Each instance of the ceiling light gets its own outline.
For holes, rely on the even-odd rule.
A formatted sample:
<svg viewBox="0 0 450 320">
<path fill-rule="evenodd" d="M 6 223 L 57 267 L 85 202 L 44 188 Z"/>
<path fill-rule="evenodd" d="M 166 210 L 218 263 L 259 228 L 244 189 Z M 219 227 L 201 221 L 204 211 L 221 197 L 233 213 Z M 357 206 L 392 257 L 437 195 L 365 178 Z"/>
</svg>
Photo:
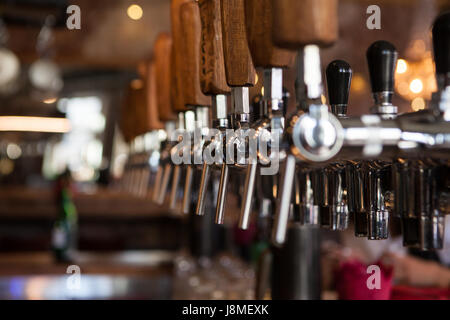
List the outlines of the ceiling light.
<svg viewBox="0 0 450 320">
<path fill-rule="evenodd" d="M 143 15 L 143 11 L 141 7 L 139 5 L 135 4 L 128 6 L 127 12 L 128 16 L 133 20 L 137 20 L 141 19 Z"/>
<path fill-rule="evenodd" d="M 59 133 L 65 133 L 71 131 L 71 125 L 69 120 L 64 118 L 42 117 L 11 116 L 0 116 L 0 131 L 15 131 L 36 132 Z"/>
</svg>

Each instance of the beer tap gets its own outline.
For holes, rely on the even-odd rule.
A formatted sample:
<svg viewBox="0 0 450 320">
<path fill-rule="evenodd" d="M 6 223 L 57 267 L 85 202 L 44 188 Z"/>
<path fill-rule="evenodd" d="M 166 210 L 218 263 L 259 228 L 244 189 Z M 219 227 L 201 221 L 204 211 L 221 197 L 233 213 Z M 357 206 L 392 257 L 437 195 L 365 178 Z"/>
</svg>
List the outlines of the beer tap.
<svg viewBox="0 0 450 320">
<path fill-rule="evenodd" d="M 368 64 L 370 80 L 375 105 L 371 109 L 371 113 L 379 115 L 384 119 L 391 119 L 396 117 L 398 108 L 392 104 L 392 98 L 394 91 L 394 78 L 398 55 L 398 52 L 392 44 L 386 41 L 381 40 L 373 43 L 368 49 L 366 55 Z"/>
<path fill-rule="evenodd" d="M 313 174 L 314 168 L 307 167 L 306 162 L 315 162 L 303 157 L 292 148 L 293 138 L 305 124 L 296 125 L 303 115 L 307 116 L 306 126 L 311 126 L 317 129 L 314 135 L 308 137 L 309 141 L 313 141 L 323 149 L 332 149 L 331 141 L 322 141 L 317 134 L 322 130 L 323 118 L 330 119 L 327 112 L 327 107 L 320 103 L 322 91 L 320 59 L 318 46 L 325 46 L 333 43 L 337 36 L 337 1 L 331 0 L 300 1 L 290 0 L 272 0 L 273 20 L 272 37 L 275 45 L 287 49 L 298 50 L 298 70 L 296 90 L 297 96 L 297 112 L 286 120 L 281 152 L 285 152 L 286 156 L 280 167 L 280 185 L 272 234 L 273 269 L 272 276 L 272 299 L 320 299 L 320 247 L 318 206 L 314 198 Z M 303 225 L 296 223 L 288 224 L 290 212 L 296 213 L 293 208 L 303 209 L 294 218 L 301 221 Z M 329 160 L 318 153 L 307 153 L 318 162 Z M 286 241 L 284 247 L 278 247 Z M 295 188 L 294 198 L 292 192 Z"/>
<path fill-rule="evenodd" d="M 310 103 L 308 112 L 299 115 L 292 124 L 292 134 L 288 135 L 291 140 L 290 147 L 291 153 L 301 160 L 308 162 L 327 162 L 336 156 L 342 148 L 344 141 L 343 127 L 342 122 L 346 120 L 340 113 L 337 106 L 332 107 L 338 112 L 337 117 L 327 111 L 327 107 L 318 103 Z M 391 119 L 395 116 L 396 108 L 391 104 L 394 68 L 397 54 L 392 45 L 386 42 L 376 42 L 369 49 L 367 54 L 370 66 L 372 84 L 376 106 L 371 110 L 386 119 Z M 368 210 L 363 213 L 367 214 L 368 224 L 367 232 L 369 239 L 382 239 L 387 237 L 387 229 L 389 213 L 386 207 L 385 197 L 389 187 L 389 162 L 373 161 L 366 164 L 367 171 L 363 173 L 370 191 L 364 201 Z M 307 46 L 305 50 L 304 75 L 308 98 L 318 98 L 321 93 L 320 74 L 320 66 L 317 50 Z M 337 211 L 338 207 L 333 208 L 334 203 L 329 207 L 330 195 L 333 199 L 333 194 L 325 193 L 325 197 L 320 198 L 316 192 L 314 196 L 318 205 L 323 209 L 322 216 L 327 217 L 331 208 L 331 218 L 328 222 L 332 228 L 339 228 L 332 221 L 339 216 Z M 274 240 L 278 243 L 283 239 L 288 216 L 290 195 L 280 205 L 283 220 L 277 219 L 277 223 L 282 221 L 284 228 L 275 228 Z M 331 190 L 328 179 L 333 176 L 333 172 L 326 171 L 320 171 L 320 179 L 315 180 L 316 191 L 325 187 L 327 191 Z M 341 215 L 344 219 L 344 228 L 347 214 L 345 206 L 341 203 Z M 369 150 L 377 146 L 367 144 L 368 154 L 377 150 Z M 340 166 L 340 180 L 344 179 L 343 166 Z M 372 118 L 365 118 L 366 122 L 372 119 L 378 120 L 379 116 Z M 293 179 L 288 177 L 287 180 L 292 184 Z M 342 193 L 342 188 L 338 188 L 338 192 Z M 294 167 L 293 160 L 290 167 Z"/>
<path fill-rule="evenodd" d="M 329 228 L 332 230 L 345 230 L 348 226 L 348 210 L 347 185 L 345 167 L 345 163 L 340 162 L 336 162 L 331 164 L 326 171 L 328 174 L 328 181 L 330 193 L 330 205 Z M 326 70 L 326 76 L 329 100 L 331 111 L 338 119 L 347 117 L 347 109 L 350 86 L 352 74 L 352 70 L 349 64 L 342 60 L 335 60 L 330 63 Z M 322 226 L 324 224 L 322 219 Z"/>
<path fill-rule="evenodd" d="M 389 216 L 393 204 L 397 215 L 403 218 L 404 244 L 419 246 L 424 249 L 440 248 L 442 244 L 443 216 L 447 210 L 442 204 L 448 192 L 447 183 L 439 176 L 439 172 L 448 168 L 448 148 L 450 148 L 450 127 L 446 118 L 448 107 L 448 99 L 446 95 L 448 84 L 448 68 L 442 67 L 448 56 L 448 48 L 441 44 L 448 40 L 448 15 L 443 15 L 436 20 L 433 30 L 439 89 L 434 98 L 430 109 L 396 116 L 397 108 L 391 103 L 397 54 L 394 46 L 386 41 L 377 41 L 368 48 L 367 55 L 375 106 L 370 109 L 372 114 L 353 118 L 336 117 L 321 107 L 310 104 L 308 112 L 294 116 L 290 127 L 286 130 L 291 154 L 304 162 L 317 163 L 323 162 L 332 163 L 346 161 L 350 163 L 345 167 L 348 189 L 349 209 L 355 213 L 355 234 L 375 240 L 388 238 Z M 285 176 L 283 184 L 289 187 L 286 192 L 281 192 L 281 201 L 276 222 L 274 233 L 274 242 L 281 244 L 288 219 L 293 179 Z M 290 173 L 295 170 L 295 161 L 289 162 L 289 155 L 286 162 Z M 308 71 L 305 67 L 305 82 L 309 90 Z M 316 136 L 317 128 L 320 128 L 321 136 Z M 393 186 L 390 178 L 394 173 Z"/>
<path fill-rule="evenodd" d="M 329 102 L 332 113 L 341 118 L 346 118 L 347 114 L 348 100 L 352 75 L 352 70 L 350 66 L 346 61 L 340 60 L 333 60 L 328 66 L 326 70 L 327 88 L 328 90 Z"/>
<path fill-rule="evenodd" d="M 189 1 L 182 4 L 180 8 L 180 24 L 182 36 L 181 45 L 181 49 L 184 54 L 183 59 L 183 66 L 181 75 L 183 79 L 183 87 L 184 101 L 187 108 L 194 109 L 195 117 L 194 137 L 191 137 L 191 143 L 182 152 L 188 153 L 189 162 L 187 168 L 187 182 L 191 185 L 192 177 L 192 166 L 200 162 L 201 160 L 204 141 L 202 137 L 209 125 L 209 99 L 203 94 L 200 84 L 200 61 L 201 23 L 199 6 L 196 1 Z M 177 165 L 175 169 L 173 177 L 171 194 L 170 199 L 170 204 L 171 210 L 175 208 L 176 197 L 179 181 L 181 166 Z M 186 197 L 190 196 L 186 193 L 183 197 L 183 203 L 187 202 Z M 190 124 L 186 120 L 186 130 Z M 200 139 L 194 139 L 197 135 L 201 137 Z M 191 186 L 185 184 L 184 189 Z M 175 147 L 173 152 L 179 152 Z"/>
<path fill-rule="evenodd" d="M 395 70 L 397 62 L 398 54 L 394 46 L 390 43 L 386 41 L 375 41 L 369 48 L 366 55 L 369 68 L 370 80 L 375 104 L 371 109 L 371 113 L 378 115 L 383 119 L 394 119 L 397 115 L 397 107 L 392 105 L 392 101 Z M 367 194 L 368 226 L 368 238 L 373 240 L 382 239 L 386 239 L 388 235 L 389 211 L 386 205 L 387 203 L 386 198 L 387 194 L 391 189 L 391 161 L 374 160 L 376 161 L 367 162 L 367 171 L 366 175 L 368 192 Z M 376 148 L 376 143 L 371 147 Z M 371 146 L 368 146 L 370 154 Z"/>
<path fill-rule="evenodd" d="M 305 224 L 317 225 L 319 221 L 319 210 L 317 198 L 314 194 L 314 176 L 311 168 L 302 167 L 299 176 L 296 175 L 297 162 L 325 162 L 332 158 L 339 150 L 343 140 L 341 135 L 322 135 L 321 132 L 328 131 L 325 126 L 340 127 L 339 120 L 333 115 L 328 112 L 328 107 L 320 102 L 322 92 L 322 88 L 319 46 L 326 46 L 334 42 L 337 36 L 337 1 L 320 0 L 316 1 L 304 1 L 282 0 L 273 2 L 274 25 L 272 34 L 274 43 L 282 47 L 299 50 L 298 61 L 299 66 L 297 99 L 298 103 L 298 111 L 286 123 L 284 143 L 287 156 L 280 169 L 280 192 L 278 200 L 272 236 L 272 242 L 276 245 L 282 245 L 285 240 L 296 176 L 299 184 L 295 189 L 298 196 L 302 195 L 303 199 L 296 198 L 296 202 L 300 202 L 302 208 L 300 218 Z M 303 148 L 303 141 L 310 141 L 315 147 Z M 299 89 L 304 81 L 306 93 Z M 305 137 L 305 129 L 308 133 Z"/>
<path fill-rule="evenodd" d="M 157 201 L 158 199 L 163 177 L 164 168 L 162 164 L 167 161 L 168 155 L 169 157 L 170 144 L 169 140 L 176 127 L 177 121 L 177 115 L 174 111 L 171 101 L 171 59 L 173 43 L 171 35 L 162 31 L 157 37 L 154 44 L 153 52 L 155 68 L 156 95 L 159 115 L 161 121 L 165 123 L 165 129 L 166 137 L 165 141 L 161 144 L 159 153 L 157 170 L 153 184 L 153 201 Z"/>
<path fill-rule="evenodd" d="M 170 123 L 165 123 L 166 119 L 164 112 L 165 111 L 161 112 L 161 108 L 159 104 L 157 85 L 158 80 L 157 77 L 157 71 L 156 61 L 153 57 L 148 65 L 147 72 L 147 79 L 144 83 L 146 87 L 146 96 L 148 108 L 147 116 L 149 123 L 155 122 L 149 128 L 155 133 L 165 128 L 170 129 Z M 143 160 L 145 167 L 148 172 L 148 175 L 145 175 L 143 184 L 145 189 L 142 194 L 147 194 L 146 190 L 148 186 L 150 170 L 149 157 L 145 155 Z M 145 142 L 145 136 L 144 138 L 144 144 Z M 157 138 L 159 138 L 157 133 Z"/>
<path fill-rule="evenodd" d="M 210 110 L 211 98 L 206 96 L 202 90 L 203 69 L 202 60 L 202 24 L 199 5 L 198 1 L 188 0 L 172 0 L 171 11 L 173 46 L 173 56 L 172 71 L 175 90 L 171 91 L 172 103 L 183 119 L 184 125 L 188 134 L 183 134 L 183 139 L 191 139 L 171 148 L 172 155 L 178 155 L 183 164 L 175 162 L 175 167 L 185 168 L 186 174 L 184 185 L 180 184 L 181 179 L 172 179 L 170 203 L 174 204 L 174 196 L 179 184 L 184 191 L 182 202 L 181 213 L 190 213 L 187 222 L 188 226 L 189 248 L 192 255 L 201 259 L 196 261 L 200 267 L 217 251 L 217 243 L 214 239 L 220 236 L 216 229 L 211 215 L 204 217 L 199 217 L 190 212 L 192 194 L 196 193 L 196 189 L 203 150 L 204 136 L 208 135 L 208 129 L 210 118 Z M 206 199 L 208 203 L 207 208 L 210 208 L 211 199 Z M 223 101 L 219 103 L 223 106 L 227 102 Z M 221 83 L 214 80 L 214 84 Z"/>
<path fill-rule="evenodd" d="M 442 249 L 445 228 L 444 216 L 446 208 L 440 205 L 440 199 L 448 190 L 448 162 L 428 159 L 415 161 L 400 159 L 394 168 L 395 202 L 396 214 L 402 218 L 403 245 L 417 247 L 423 250 Z M 431 107 L 427 111 L 438 116 L 439 120 L 448 123 L 450 111 L 450 44 L 450 13 L 445 13 L 438 17 L 433 24 L 432 33 L 438 90 L 433 96 Z"/>
<path fill-rule="evenodd" d="M 448 161 L 446 166 L 441 164 L 430 173 L 434 182 L 427 185 L 429 197 L 429 204 L 425 208 L 428 210 L 421 210 L 420 221 L 420 244 L 422 249 L 439 249 L 443 248 L 443 242 L 445 231 L 444 210 L 448 211 L 448 205 L 441 205 L 441 199 L 444 195 L 449 193 L 448 186 Z M 450 120 L 450 13 L 448 12 L 438 17 L 434 22 L 432 32 L 434 52 L 434 57 L 436 69 L 436 78 L 438 86 L 438 92 L 433 95 L 433 102 L 432 109 L 440 114 L 440 119 L 448 124 Z"/>
<path fill-rule="evenodd" d="M 231 91 L 226 81 L 225 74 L 224 58 L 222 36 L 222 24 L 220 0 L 199 0 L 199 6 L 202 26 L 201 31 L 201 38 L 200 81 L 202 92 L 206 95 L 211 96 L 212 102 L 212 127 L 219 130 L 220 134 L 213 137 L 203 147 L 204 152 L 208 151 L 211 156 L 216 153 L 220 155 L 223 148 L 223 135 L 226 129 L 230 128 L 228 116 L 227 97 Z M 221 165 L 223 161 L 223 156 L 218 163 L 208 163 L 207 159 L 204 157 L 200 184 L 195 212 L 198 215 L 204 215 L 205 205 L 205 199 L 208 189 L 211 172 L 211 168 L 215 168 L 215 165 Z M 185 205 L 183 207 L 186 214 L 189 207 L 187 202 L 184 201 Z M 189 197 L 189 193 L 185 191 L 185 196 Z"/>
<path fill-rule="evenodd" d="M 264 69 L 264 76 L 263 81 L 264 89 L 262 118 L 252 126 L 255 134 L 249 138 L 254 140 L 254 143 L 249 143 L 250 147 L 259 146 L 261 141 L 266 145 L 271 142 L 271 133 L 277 134 L 275 139 L 279 139 L 282 136 L 284 124 L 283 87 L 283 68 L 287 68 L 293 64 L 295 59 L 295 52 L 289 50 L 278 48 L 273 44 L 272 37 L 272 0 L 266 0 L 260 1 L 253 0 L 249 1 L 245 1 L 246 25 L 248 43 L 255 67 Z M 270 155 L 252 150 L 250 150 L 250 156 L 259 155 L 260 159 L 253 159 L 251 156 L 248 161 L 245 181 L 243 201 L 241 208 L 239 223 L 239 227 L 244 230 L 248 228 L 249 223 L 258 165 L 258 161 L 267 165 L 272 161 L 279 161 L 280 155 L 273 150 Z M 272 175 L 278 172 L 271 172 Z"/>
<path fill-rule="evenodd" d="M 189 107 L 196 104 L 189 104 L 186 100 L 198 97 L 198 91 L 192 92 L 192 77 L 196 78 L 197 72 L 190 76 L 188 68 L 195 70 L 198 64 L 190 65 L 186 66 L 186 59 L 193 59 L 188 55 L 192 55 L 192 47 L 195 51 L 195 45 L 191 46 L 186 46 L 185 39 L 186 33 L 190 33 L 192 29 L 183 30 L 181 15 L 181 7 L 185 4 L 191 2 L 191 0 L 172 0 L 171 5 L 171 12 L 172 36 L 173 44 L 171 54 L 171 85 L 170 96 L 173 109 L 177 113 L 178 119 L 178 129 L 185 129 L 191 133 L 195 129 L 192 125 L 193 119 L 189 118 L 192 112 Z M 174 166 L 172 162 L 172 153 L 178 153 L 178 155 L 190 152 L 190 150 L 179 150 L 175 147 L 178 141 L 170 141 L 166 146 L 162 153 L 164 159 L 160 189 L 157 191 L 156 200 L 158 204 L 163 204 L 168 190 L 170 177 L 172 176 L 172 182 L 170 204 L 173 210 L 175 204 L 175 197 L 181 173 L 181 168 L 180 164 Z M 192 42 L 196 38 L 190 38 Z"/>
<path fill-rule="evenodd" d="M 293 118 L 291 135 L 289 134 L 291 154 L 303 161 L 316 163 L 327 162 L 336 157 L 341 150 L 347 137 L 344 127 L 353 120 L 329 113 L 326 106 L 319 103 L 310 103 L 308 112 Z M 363 185 L 369 188 L 369 194 L 363 199 L 365 207 L 363 214 L 367 215 L 368 227 L 366 233 L 370 239 L 383 239 L 387 237 L 389 212 L 386 206 L 386 197 L 390 187 L 389 183 L 390 163 L 385 161 L 378 160 L 364 163 L 362 171 L 354 170 L 357 179 L 362 178 L 357 175 L 362 174 L 363 182 L 359 181 L 360 185 L 350 190 L 361 190 Z M 376 124 L 383 119 L 387 121 L 392 120 L 395 116 L 396 108 L 391 104 L 394 69 L 396 64 L 397 53 L 392 45 L 384 41 L 377 41 L 368 49 L 367 56 L 369 61 L 372 84 L 375 100 L 375 107 L 371 109 L 378 114 L 360 119 L 369 127 L 373 120 Z M 321 91 L 320 78 L 320 66 L 318 55 L 312 47 L 305 47 L 305 66 L 304 75 L 308 98 L 319 97 Z M 326 197 L 321 197 L 315 192 L 316 202 L 321 208 L 326 217 L 329 213 L 329 202 L 330 198 L 328 181 L 329 173 L 320 171 L 321 178 L 327 178 L 315 182 L 315 191 L 319 191 L 323 188 L 327 188 Z M 374 136 L 365 141 L 364 153 L 368 157 L 378 155 L 379 147 L 378 141 L 370 141 L 371 138 L 377 138 L 378 134 Z M 283 220 L 283 224 L 287 223 L 289 196 L 280 206 Z M 276 228 L 275 232 L 281 232 L 277 240 L 282 240 L 285 227 L 280 229 Z M 330 226 L 334 219 L 329 219 Z M 344 178 L 343 172 L 339 177 Z M 311 94 L 311 87 L 315 94 Z M 331 212 L 331 218 L 335 212 Z M 310 68 L 315 68 L 315 72 Z M 292 181 L 292 177 L 287 180 Z M 355 198 L 360 195 L 356 194 Z"/>
<path fill-rule="evenodd" d="M 150 59 L 142 62 L 138 66 L 138 73 L 140 77 L 136 82 L 130 84 L 127 96 L 127 102 L 131 108 L 130 112 L 134 115 L 134 124 L 136 127 L 133 134 L 134 138 L 132 145 L 132 152 L 127 166 L 126 183 L 127 190 L 134 195 L 141 197 L 145 196 L 147 191 L 150 172 L 150 167 L 148 163 L 149 155 L 146 149 L 145 136 L 152 132 L 156 132 L 164 127 L 159 118 L 156 99 L 154 61 Z"/>
<path fill-rule="evenodd" d="M 248 45 L 245 26 L 245 21 L 244 0 L 221 0 L 222 31 L 224 55 L 225 71 L 227 83 L 231 88 L 232 120 L 232 128 L 239 133 L 241 137 L 245 136 L 245 132 L 249 127 L 249 86 L 253 86 L 256 81 L 255 71 L 249 50 Z M 229 175 L 229 166 L 234 166 L 240 168 L 245 167 L 246 159 L 229 159 L 229 152 L 226 152 L 226 158 L 222 165 L 220 178 L 215 220 L 217 224 L 223 224 L 224 220 L 226 193 Z M 242 148 L 243 143 L 242 139 L 233 139 L 225 139 L 223 144 L 226 151 L 230 151 L 236 147 L 237 149 Z M 233 165 L 226 162 L 234 162 Z"/>
</svg>

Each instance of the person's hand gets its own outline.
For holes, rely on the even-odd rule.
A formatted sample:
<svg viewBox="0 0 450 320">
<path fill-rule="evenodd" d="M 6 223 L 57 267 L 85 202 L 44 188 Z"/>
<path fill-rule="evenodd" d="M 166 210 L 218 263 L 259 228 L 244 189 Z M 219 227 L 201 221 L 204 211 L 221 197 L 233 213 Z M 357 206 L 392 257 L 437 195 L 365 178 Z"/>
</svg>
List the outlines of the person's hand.
<svg viewBox="0 0 450 320">
<path fill-rule="evenodd" d="M 413 286 L 423 286 L 447 288 L 450 284 L 450 270 L 447 268 L 442 266 L 435 262 L 422 260 L 411 256 L 392 253 L 387 253 L 383 255 L 382 260 L 386 265 L 392 265 L 394 268 L 394 278 L 400 283 Z"/>
</svg>

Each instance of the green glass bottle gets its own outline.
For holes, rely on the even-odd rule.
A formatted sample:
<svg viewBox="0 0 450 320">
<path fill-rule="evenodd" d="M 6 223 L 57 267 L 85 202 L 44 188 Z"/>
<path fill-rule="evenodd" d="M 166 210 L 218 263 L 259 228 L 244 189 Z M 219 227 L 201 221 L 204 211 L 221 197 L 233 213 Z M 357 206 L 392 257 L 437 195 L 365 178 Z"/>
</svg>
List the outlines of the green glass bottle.
<svg viewBox="0 0 450 320">
<path fill-rule="evenodd" d="M 58 203 L 59 215 L 53 226 L 52 235 L 52 247 L 55 258 L 58 262 L 68 262 L 73 261 L 74 255 L 77 248 L 77 213 L 76 208 L 72 200 L 70 189 L 68 185 L 66 185 L 61 187 L 58 195 Z"/>
</svg>

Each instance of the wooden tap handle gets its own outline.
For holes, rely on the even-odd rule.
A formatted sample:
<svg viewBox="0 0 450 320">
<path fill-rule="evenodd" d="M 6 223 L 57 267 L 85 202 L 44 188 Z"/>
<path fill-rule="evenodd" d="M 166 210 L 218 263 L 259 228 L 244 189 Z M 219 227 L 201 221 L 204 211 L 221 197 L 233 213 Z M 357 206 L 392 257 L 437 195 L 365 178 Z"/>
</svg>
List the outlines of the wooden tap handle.
<svg viewBox="0 0 450 320">
<path fill-rule="evenodd" d="M 255 70 L 250 53 L 247 40 L 245 21 L 244 0 L 221 0 L 222 30 L 224 54 L 225 68 L 228 86 L 234 87 L 253 86 L 255 83 Z"/>
<path fill-rule="evenodd" d="M 245 10 L 247 37 L 251 54 L 255 67 L 272 68 L 272 67 L 285 68 L 292 66 L 295 61 L 296 51 L 287 50 L 275 46 L 272 39 L 273 17 L 272 0 L 245 0 Z"/>
<path fill-rule="evenodd" d="M 135 87 L 134 83 L 138 83 L 137 81 L 135 82 L 131 82 L 126 89 L 124 103 L 122 114 L 123 132 L 124 137 L 127 142 L 131 142 L 135 137 L 140 135 L 146 132 L 145 127 L 144 119 L 142 116 L 142 112 L 145 108 L 145 97 L 143 85 L 140 81 L 140 87 Z"/>
<path fill-rule="evenodd" d="M 182 77 L 181 75 L 183 66 L 183 60 L 182 43 L 183 39 L 182 39 L 180 15 L 180 11 L 181 5 L 192 0 L 171 0 L 171 25 L 173 45 L 171 55 L 172 66 L 171 71 L 171 101 L 173 108 L 176 112 L 181 112 L 187 110 L 184 100 Z"/>
<path fill-rule="evenodd" d="M 200 82 L 200 50 L 201 28 L 201 23 L 199 7 L 197 2 L 193 0 L 181 5 L 180 16 L 182 40 L 181 53 L 183 56 L 182 76 L 184 101 L 187 106 L 206 106 L 211 104 L 211 99 L 204 95 L 201 89 Z"/>
<path fill-rule="evenodd" d="M 163 32 L 158 35 L 154 45 L 154 57 L 156 84 L 156 90 L 158 110 L 160 120 L 164 122 L 176 120 L 176 115 L 172 109 L 170 92 L 171 86 L 171 63 L 172 39 L 170 34 Z"/>
<path fill-rule="evenodd" d="M 164 125 L 161 121 L 159 114 L 158 105 L 158 91 L 157 87 L 156 66 L 155 61 L 152 59 L 148 65 L 148 72 L 146 84 L 146 101 L 147 105 L 146 112 L 146 119 L 148 131 L 162 129 L 164 129 Z"/>
<path fill-rule="evenodd" d="M 128 101 L 127 101 L 129 105 L 128 109 L 130 125 L 131 135 L 133 139 L 138 136 L 145 133 L 147 131 L 146 128 L 145 114 L 147 106 L 146 101 L 146 87 L 147 67 L 148 69 L 147 61 L 141 61 L 137 67 L 137 71 L 139 78 L 135 79 L 129 83 L 127 95 L 128 95 Z"/>
<path fill-rule="evenodd" d="M 119 126 L 125 141 L 129 144 L 135 136 L 134 132 L 136 127 L 132 125 L 134 120 L 133 114 L 134 116 L 133 106 L 131 102 L 131 88 L 127 87 L 124 91 L 123 99 L 120 112 L 120 117 Z"/>
<path fill-rule="evenodd" d="M 225 94 L 231 92 L 226 80 L 223 49 L 222 36 L 222 26 L 221 17 L 220 0 L 199 0 L 199 6 L 202 26 L 201 33 L 201 43 L 200 76 L 200 80 L 202 92 L 207 95 L 212 95 Z"/>
<path fill-rule="evenodd" d="M 272 0 L 273 10 L 273 21 L 272 36 L 275 44 L 283 48 L 298 49 L 309 44 L 316 44 L 320 46 L 328 46 L 335 42 L 338 35 L 338 19 L 337 14 L 338 0 Z"/>
<path fill-rule="evenodd" d="M 164 127 L 159 117 L 156 81 L 156 70 L 154 60 L 149 60 L 140 64 L 139 71 L 143 83 L 143 87 L 139 89 L 135 89 L 137 92 L 135 102 L 138 108 L 139 120 L 143 122 L 142 126 L 144 133 L 149 131 L 163 129 Z"/>
</svg>

